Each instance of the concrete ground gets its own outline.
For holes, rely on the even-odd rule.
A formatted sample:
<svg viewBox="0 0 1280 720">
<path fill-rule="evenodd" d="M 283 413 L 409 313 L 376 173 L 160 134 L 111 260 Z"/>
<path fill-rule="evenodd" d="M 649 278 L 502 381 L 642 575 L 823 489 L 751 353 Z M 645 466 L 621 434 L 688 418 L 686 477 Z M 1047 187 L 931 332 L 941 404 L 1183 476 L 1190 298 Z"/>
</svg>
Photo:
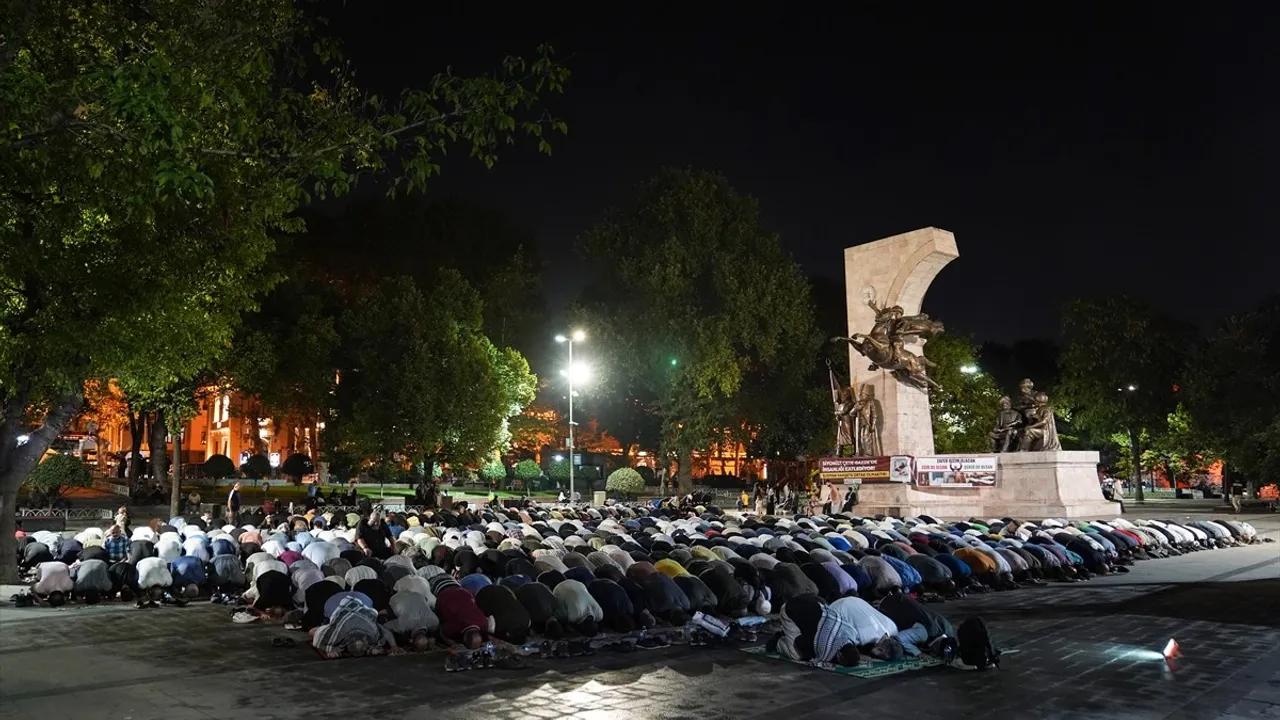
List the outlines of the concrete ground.
<svg viewBox="0 0 1280 720">
<path fill-rule="evenodd" d="M 1280 716 L 1280 542 L 1139 563 L 1128 573 L 1081 583 L 990 594 L 934 606 L 957 621 L 975 613 L 985 618 L 1005 655 L 1000 670 L 981 673 L 939 668 L 864 680 L 730 650 L 688 648 L 532 662 L 527 670 L 445 674 L 441 654 L 321 662 L 307 647 L 280 649 L 269 644 L 274 636 L 303 636 L 264 625 L 231 625 L 225 608 L 205 605 L 138 611 L 117 606 L 61 610 L 0 608 L 0 716 L 131 720 L 227 717 L 334 719 L 360 715 L 400 717 L 437 712 L 456 718 L 660 718 L 845 717 L 860 714 L 891 714 L 915 719 L 976 717 L 1233 719 Z M 1170 637 L 1179 640 L 1183 658 L 1170 665 L 1158 653 Z M 1280 516 L 1247 518 L 1274 536 L 1280 534 Z"/>
</svg>

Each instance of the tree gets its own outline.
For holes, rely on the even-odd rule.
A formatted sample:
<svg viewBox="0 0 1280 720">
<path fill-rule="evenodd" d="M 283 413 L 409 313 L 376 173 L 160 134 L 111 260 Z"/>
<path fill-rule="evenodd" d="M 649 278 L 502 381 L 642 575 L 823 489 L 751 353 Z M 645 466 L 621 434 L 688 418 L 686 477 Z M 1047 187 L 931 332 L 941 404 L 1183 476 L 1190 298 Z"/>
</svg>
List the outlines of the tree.
<svg viewBox="0 0 1280 720">
<path fill-rule="evenodd" d="M 206 459 L 203 465 L 203 470 L 206 476 L 216 479 L 223 479 L 233 477 L 237 471 L 234 462 L 227 456 L 220 454 L 215 454 Z"/>
<path fill-rule="evenodd" d="M 249 457 L 244 464 L 241 465 L 240 470 L 247 478 L 258 480 L 270 476 L 272 469 L 268 456 L 260 454 L 256 454 Z"/>
<path fill-rule="evenodd" d="M 41 491 L 51 500 L 60 496 L 65 487 L 85 487 L 91 485 L 92 479 L 88 467 L 79 458 L 69 455 L 55 453 L 49 455 L 33 469 L 25 479 L 23 484 Z"/>
<path fill-rule="evenodd" d="M 508 422 L 508 430 L 511 436 L 511 447 L 536 453 L 546 446 L 556 444 L 560 435 L 557 420 L 553 411 L 544 406 L 532 404 L 523 412 L 510 418 Z"/>
<path fill-rule="evenodd" d="M 606 479 L 605 490 L 630 498 L 642 492 L 645 484 L 644 479 L 636 470 L 625 466 L 614 471 Z"/>
<path fill-rule="evenodd" d="M 300 244 L 294 254 L 325 281 L 335 282 L 347 289 L 372 287 L 389 275 L 408 275 L 422 288 L 432 287 L 442 269 L 456 270 L 484 298 L 484 331 L 500 347 L 535 348 L 544 345 L 546 308 L 540 278 L 542 264 L 538 257 L 533 232 L 518 226 L 493 208 L 450 198 L 442 199 L 411 195 L 367 199 L 349 204 L 340 215 L 316 214 L 310 217 L 307 242 Z"/>
<path fill-rule="evenodd" d="M 525 487 L 531 488 L 542 476 L 542 470 L 534 460 L 525 459 L 517 463 L 514 469 L 514 476 Z"/>
<path fill-rule="evenodd" d="M 1144 431 L 1139 435 L 1140 461 L 1139 473 L 1144 469 L 1154 471 L 1158 467 L 1163 467 L 1172 487 L 1177 489 L 1178 483 L 1189 484 L 1195 475 L 1206 472 L 1221 458 L 1219 453 L 1213 449 L 1212 443 L 1197 426 L 1184 405 L 1180 403 L 1175 411 L 1168 416 L 1166 424 L 1162 427 Z M 1116 467 L 1118 473 L 1131 476 L 1134 472 L 1131 439 L 1127 433 L 1121 432 L 1113 435 L 1111 439 L 1120 451 Z"/>
<path fill-rule="evenodd" d="M 280 467 L 281 473 L 289 477 L 295 485 L 300 485 L 304 476 L 311 474 L 315 471 L 314 465 L 310 457 L 305 454 L 300 453 L 296 453 L 287 457 Z"/>
<path fill-rule="evenodd" d="M 1239 474 L 1252 490 L 1280 476 L 1280 299 L 1279 295 L 1267 298 L 1252 312 L 1230 317 L 1213 333 L 1195 358 L 1189 374 L 1187 408 L 1190 413 L 1192 427 L 1206 435 L 1206 443 L 1221 451 L 1224 464 L 1224 490 L 1229 487 L 1228 474 Z"/>
<path fill-rule="evenodd" d="M 606 358 L 621 386 L 634 388 L 640 401 L 653 406 L 662 420 L 662 445 L 679 457 L 681 488 L 691 488 L 692 452 L 723 437 L 726 429 L 743 425 L 735 404 L 750 375 L 804 366 L 792 358 L 809 354 L 814 335 L 808 288 L 794 262 L 783 252 L 777 236 L 763 227 L 755 200 L 736 192 L 721 175 L 669 168 L 641 187 L 639 199 L 628 208 L 613 212 L 586 233 L 579 244 L 594 280 L 579 312 L 593 335 L 593 348 Z"/>
<path fill-rule="evenodd" d="M 930 377 L 940 384 L 941 388 L 930 391 L 930 405 L 936 450 L 940 453 L 981 453 L 990 451 L 989 435 L 993 427 L 998 402 L 1001 394 L 991 376 L 981 368 L 974 343 L 966 337 L 946 334 L 931 338 L 925 346 L 925 356 L 936 365 L 929 372 Z"/>
<path fill-rule="evenodd" d="M 546 131 L 566 129 L 537 108 L 542 95 L 560 90 L 568 73 L 543 49 L 532 63 L 510 57 L 491 75 L 467 77 L 445 72 L 389 101 L 365 94 L 355 83 L 355 70 L 294 1 L 143 0 L 127 3 L 15 0 L 0 19 L 0 118 L 0 321 L 0 556 L 9 552 L 17 487 L 81 406 L 85 380 L 118 378 L 136 388 L 161 389 L 196 376 L 224 351 L 241 315 L 274 277 L 264 269 L 279 235 L 304 229 L 294 212 L 312 197 L 344 192 L 365 174 L 386 172 L 395 191 L 419 189 L 440 170 L 439 157 L 458 144 L 489 166 L 499 147 L 525 134 L 547 152 Z M 28 443 L 16 445 L 26 412 L 40 409 Z M 14 568 L 0 565 L 0 582 L 16 581 Z"/>
<path fill-rule="evenodd" d="M 339 362 L 339 380 L 334 396 L 333 417 L 326 424 L 325 437 L 329 448 L 370 460 L 374 465 L 447 462 L 461 465 L 479 462 L 507 443 L 506 421 L 532 399 L 536 382 L 522 356 L 512 349 L 498 349 L 482 334 L 481 299 L 457 273 L 446 272 L 425 296 L 409 277 L 387 278 L 374 292 L 357 300 L 343 315 L 338 326 L 342 338 Z"/>
<path fill-rule="evenodd" d="M 128 403 L 116 382 L 94 380 L 86 382 L 84 391 L 85 404 L 80 414 L 80 419 L 93 429 L 99 467 L 106 467 L 107 454 L 103 436 L 125 425 L 128 420 Z"/>
<path fill-rule="evenodd" d="M 339 341 L 334 320 L 338 303 L 325 286 L 301 277 L 291 277 L 277 285 L 263 297 L 259 310 L 245 316 L 232 341 L 233 351 L 223 357 L 221 365 L 225 383 L 250 398 L 249 407 L 251 413 L 270 412 L 278 429 L 313 424 L 327 406 L 335 378 L 334 349 Z M 289 436 L 288 448 L 297 449 L 296 439 Z"/>
<path fill-rule="evenodd" d="M 507 471 L 505 466 L 501 461 L 495 460 L 491 460 L 482 466 L 480 470 L 480 475 L 483 480 L 488 483 L 499 483 L 505 480 L 507 476 Z"/>
<path fill-rule="evenodd" d="M 1132 464 L 1135 469 L 1136 501 L 1143 501 L 1141 474 L 1141 434 L 1145 431 L 1158 433 L 1177 406 L 1177 395 L 1194 335 L 1190 327 L 1158 313 L 1143 303 L 1123 296 L 1072 302 L 1064 311 L 1063 332 L 1067 345 L 1062 357 L 1062 371 L 1055 399 L 1076 425 L 1099 434 L 1123 432 L 1129 436 Z"/>
<path fill-rule="evenodd" d="M 548 463 L 546 472 L 548 479 L 554 482 L 558 488 L 567 484 L 569 477 L 569 463 L 566 459 L 554 460 Z"/>
</svg>

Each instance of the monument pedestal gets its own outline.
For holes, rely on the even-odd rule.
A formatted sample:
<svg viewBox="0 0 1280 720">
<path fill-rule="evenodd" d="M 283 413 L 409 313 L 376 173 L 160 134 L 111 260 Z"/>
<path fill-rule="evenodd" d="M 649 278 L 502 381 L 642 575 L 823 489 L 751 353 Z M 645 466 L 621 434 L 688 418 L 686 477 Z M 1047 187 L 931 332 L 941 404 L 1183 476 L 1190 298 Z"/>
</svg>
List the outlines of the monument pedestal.
<svg viewBox="0 0 1280 720">
<path fill-rule="evenodd" d="M 1010 517 L 1036 521 L 1046 518 L 1079 518 L 1102 519 L 1120 515 L 1121 505 L 1103 499 L 1097 476 L 1098 453 L 1093 451 L 1053 451 L 1000 454 L 996 486 L 973 488 L 930 488 L 898 483 L 863 484 L 859 493 L 859 503 L 854 510 L 854 514 L 903 516 L 924 514 L 947 519 L 975 517 L 984 518 Z"/>
</svg>

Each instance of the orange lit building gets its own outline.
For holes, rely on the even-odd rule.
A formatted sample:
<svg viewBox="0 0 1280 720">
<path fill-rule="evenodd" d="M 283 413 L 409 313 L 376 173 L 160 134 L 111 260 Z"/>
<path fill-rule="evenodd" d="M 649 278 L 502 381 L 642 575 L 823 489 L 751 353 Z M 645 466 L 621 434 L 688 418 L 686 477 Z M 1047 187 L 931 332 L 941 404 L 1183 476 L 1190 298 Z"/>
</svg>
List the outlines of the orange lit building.
<svg viewBox="0 0 1280 720">
<path fill-rule="evenodd" d="M 200 464 L 214 454 L 223 454 L 239 465 L 251 455 L 259 453 L 267 455 L 279 454 L 280 462 L 295 451 L 315 458 L 319 450 L 319 435 L 324 426 L 320 421 L 307 421 L 275 417 L 255 400 L 245 398 L 234 392 L 210 393 L 201 403 L 199 413 L 184 425 L 181 441 L 180 455 L 183 466 Z M 114 455 L 128 453 L 133 445 L 128 420 L 100 428 L 99 436 L 104 442 L 104 452 Z M 141 447 L 145 456 L 150 456 L 149 438 L 144 430 Z M 166 444 L 165 453 L 172 453 L 172 439 Z"/>
</svg>

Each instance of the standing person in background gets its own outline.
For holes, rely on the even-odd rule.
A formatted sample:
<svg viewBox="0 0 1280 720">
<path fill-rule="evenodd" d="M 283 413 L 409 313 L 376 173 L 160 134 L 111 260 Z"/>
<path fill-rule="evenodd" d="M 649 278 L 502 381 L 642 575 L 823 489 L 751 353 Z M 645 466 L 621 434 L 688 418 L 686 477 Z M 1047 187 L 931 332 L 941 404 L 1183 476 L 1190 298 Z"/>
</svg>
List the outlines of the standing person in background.
<svg viewBox="0 0 1280 720">
<path fill-rule="evenodd" d="M 199 515 L 201 512 L 202 495 L 194 488 L 187 498 L 188 514 Z"/>
<path fill-rule="evenodd" d="M 241 505 L 241 482 L 235 482 L 229 494 L 226 505 L 227 511 L 227 523 L 231 525 L 237 525 L 239 512 Z"/>
<path fill-rule="evenodd" d="M 1239 479 L 1232 479 L 1230 487 L 1230 500 L 1234 513 L 1239 514 L 1242 512 L 1242 501 L 1244 493 L 1244 485 Z"/>
</svg>

